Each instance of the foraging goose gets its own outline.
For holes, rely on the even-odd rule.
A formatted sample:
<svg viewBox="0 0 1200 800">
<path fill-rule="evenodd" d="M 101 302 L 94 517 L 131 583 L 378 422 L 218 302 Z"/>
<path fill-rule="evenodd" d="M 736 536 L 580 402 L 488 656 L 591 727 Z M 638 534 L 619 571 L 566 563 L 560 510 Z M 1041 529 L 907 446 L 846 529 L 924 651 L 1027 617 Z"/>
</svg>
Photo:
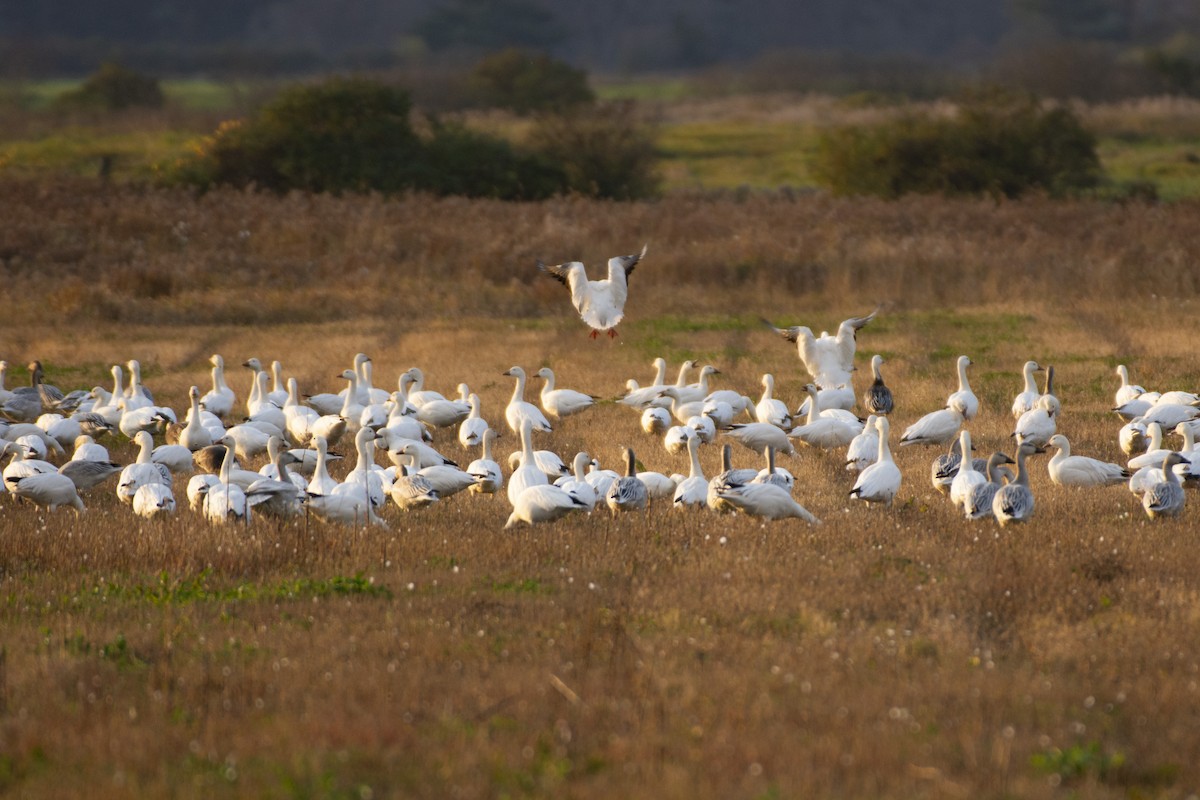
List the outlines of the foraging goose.
<svg viewBox="0 0 1200 800">
<path fill-rule="evenodd" d="M 765 373 L 761 380 L 763 391 L 761 398 L 754 408 L 756 421 L 760 423 L 767 423 L 788 431 L 792 426 L 792 416 L 787 406 L 784 402 L 773 397 L 775 379 L 771 373 Z"/>
<path fill-rule="evenodd" d="M 914 445 L 944 445 L 956 438 L 965 420 L 965 407 L 961 398 L 954 398 L 947 407 L 925 415 L 906 429 L 898 444 L 902 447 Z"/>
<path fill-rule="evenodd" d="M 961 508 L 969 494 L 973 491 L 974 487 L 989 480 L 986 475 L 974 469 L 974 458 L 962 458 L 957 472 L 951 482 L 949 492 L 950 499 L 956 508 Z M 973 449 L 969 431 L 964 430 L 959 433 L 960 449 L 961 453 L 972 453 Z"/>
<path fill-rule="evenodd" d="M 764 450 L 764 457 L 766 465 L 750 483 L 771 483 L 781 487 L 790 493 L 794 486 L 795 480 L 793 475 L 788 470 L 776 466 L 774 449 L 768 445 Z"/>
<path fill-rule="evenodd" d="M 1028 443 L 1020 443 L 1017 449 L 1017 477 L 998 489 L 993 498 L 992 509 L 993 515 L 1001 527 L 1014 523 L 1023 523 L 1032 517 L 1035 506 L 1034 497 L 1030 488 L 1026 463 L 1027 457 L 1036 453 L 1035 447 Z"/>
<path fill-rule="evenodd" d="M 376 525 L 386 530 L 390 528 L 382 518 L 377 515 L 371 502 L 360 493 L 336 495 L 310 495 L 305 498 L 304 508 L 323 521 L 332 523 L 355 526 L 362 526 Z"/>
<path fill-rule="evenodd" d="M 213 388 L 202 397 L 200 401 L 202 406 L 208 411 L 223 419 L 227 417 L 232 413 L 236 400 L 236 396 L 232 389 L 225 382 L 223 357 L 218 354 L 213 354 L 210 359 L 212 366 L 212 378 Z"/>
<path fill-rule="evenodd" d="M 979 400 L 971 388 L 967 374 L 967 368 L 973 364 L 970 358 L 965 355 L 960 355 L 957 360 L 958 390 L 949 395 L 946 402 L 947 406 L 957 399 L 963 408 L 964 417 L 967 421 L 971 421 L 977 416 L 980 406 Z"/>
<path fill-rule="evenodd" d="M 124 503 L 132 503 L 133 497 L 140 486 L 152 483 L 161 483 L 168 486 L 172 484 L 171 473 L 166 466 L 154 463 L 153 458 L 153 440 L 149 432 L 141 431 L 136 434 L 135 440 L 140 449 L 136 462 L 125 467 L 122 471 L 118 482 L 117 497 Z"/>
<path fill-rule="evenodd" d="M 639 511 L 646 511 L 648 496 L 647 486 L 637 475 L 635 454 L 631 448 L 625 447 L 622 452 L 626 465 L 625 475 L 612 483 L 605 495 L 606 502 L 614 517 L 620 512 Z"/>
<path fill-rule="evenodd" d="M 27 499 L 36 505 L 52 511 L 62 506 L 70 506 L 79 514 L 86 510 L 76 490 L 75 485 L 69 477 L 53 472 L 39 473 L 13 478 L 10 484 L 7 477 L 5 481 L 10 492 L 16 497 Z"/>
<path fill-rule="evenodd" d="M 749 515 L 771 520 L 791 518 L 800 518 L 812 524 L 819 524 L 820 520 L 795 501 L 786 490 L 774 484 L 766 483 L 749 483 L 741 485 L 727 485 L 717 491 L 720 499 L 728 503 L 738 510 Z"/>
<path fill-rule="evenodd" d="M 849 493 L 850 497 L 872 504 L 882 503 L 890 507 L 901 486 L 902 476 L 892 457 L 889 444 L 890 424 L 887 417 L 877 417 L 876 424 L 879 440 L 878 450 L 876 462 L 867 467 L 859 474 L 853 487 Z"/>
<path fill-rule="evenodd" d="M 227 453 L 222 461 L 218 482 L 210 486 L 203 499 L 203 514 L 211 523 L 226 524 L 230 522 L 249 522 L 252 514 L 250 507 L 247 502 L 244 490 L 239 485 L 231 483 L 230 475 L 234 461 L 232 453 L 226 444 Z"/>
<path fill-rule="evenodd" d="M 532 404 L 524 400 L 524 395 L 526 380 L 526 373 L 520 366 L 514 366 L 502 374 L 515 378 L 516 382 L 512 396 L 505 410 L 505 418 L 510 429 L 515 433 L 520 433 L 523 421 L 527 419 L 531 422 L 531 430 L 542 432 L 552 432 L 552 426 L 542 411 Z"/>
<path fill-rule="evenodd" d="M 856 333 L 878 315 L 879 307 L 866 316 L 846 319 L 840 324 L 836 336 L 830 336 L 826 331 L 816 338 L 808 327 L 802 326 L 779 328 L 764 319 L 764 323 L 782 337 L 797 344 L 799 356 L 816 385 L 823 387 L 850 386 L 853 361 L 856 350 Z M 855 400 L 851 391 L 851 406 Z"/>
<path fill-rule="evenodd" d="M 670 412 L 665 408 L 654 406 L 649 406 L 643 412 L 641 418 L 641 427 L 647 433 L 653 435 L 657 435 L 665 432 L 671 425 L 672 418 Z"/>
<path fill-rule="evenodd" d="M 750 468 L 733 469 L 732 464 L 732 447 L 727 443 L 722 448 L 722 470 L 709 481 L 708 492 L 706 499 L 708 507 L 712 510 L 719 513 L 730 513 L 736 510 L 734 506 L 720 497 L 719 491 L 728 486 L 740 486 L 751 482 L 758 476 L 758 471 Z"/>
<path fill-rule="evenodd" d="M 149 519 L 174 514 L 176 510 L 176 500 L 170 487 L 162 484 L 146 484 L 139 487 L 135 493 L 132 502 L 132 510 L 137 515 Z"/>
<path fill-rule="evenodd" d="M 489 423 L 480 416 L 481 402 L 477 393 L 470 393 L 468 401 L 470 409 L 467 418 L 462 421 L 459 428 L 458 437 L 461 446 L 466 450 L 481 444 L 485 434 L 489 429 Z"/>
<path fill-rule="evenodd" d="M 590 337 L 594 339 L 602 332 L 607 331 L 610 337 L 617 337 L 616 327 L 623 319 L 625 303 L 628 295 L 628 278 L 647 251 L 646 245 L 639 254 L 613 257 L 608 262 L 608 278 L 589 281 L 584 265 L 577 261 L 549 266 L 539 260 L 536 265 L 540 271 L 558 280 L 570 289 L 572 303 L 582 319 L 592 330 Z"/>
<path fill-rule="evenodd" d="M 1120 407 L 1131 401 L 1136 399 L 1146 392 L 1145 388 L 1136 384 L 1132 384 L 1129 379 L 1129 374 L 1126 365 L 1122 364 L 1116 367 L 1116 373 L 1120 379 L 1121 383 L 1114 395 L 1114 407 Z"/>
<path fill-rule="evenodd" d="M 676 425 L 668 428 L 665 433 L 663 439 L 664 447 L 671 455 L 676 455 L 686 450 L 691 440 L 699 438 L 694 428 L 686 425 Z"/>
<path fill-rule="evenodd" d="M 480 443 L 481 449 L 480 458 L 473 460 L 468 466 L 465 471 L 475 479 L 474 484 L 469 487 L 469 491 L 476 494 L 493 494 L 504 486 L 504 477 L 499 464 L 494 460 L 492 448 L 496 435 L 495 431 L 488 429 L 483 432 Z"/>
<path fill-rule="evenodd" d="M 893 395 L 890 389 L 886 386 L 881 373 L 881 365 L 885 362 L 881 355 L 875 354 L 871 360 L 871 366 L 873 377 L 873 381 L 870 387 L 865 391 L 862 399 L 863 407 L 871 414 L 883 416 L 890 414 L 893 409 Z"/>
<path fill-rule="evenodd" d="M 1148 427 L 1138 418 L 1125 424 L 1118 433 L 1118 440 L 1121 450 L 1131 457 L 1145 451 L 1148 445 Z"/>
<path fill-rule="evenodd" d="M 510 503 L 515 507 L 517 499 L 526 488 L 549 483 L 546 473 L 538 467 L 532 444 L 533 421 L 528 418 L 521 420 L 520 435 L 522 449 L 520 464 L 512 473 L 509 478 L 507 488 L 507 495 Z"/>
<path fill-rule="evenodd" d="M 548 484 L 530 486 L 524 489 L 513 504 L 513 510 L 508 518 L 504 527 L 511 528 L 521 522 L 536 524 L 555 521 L 573 511 L 584 511 L 588 510 L 585 502 L 561 488 Z"/>
<path fill-rule="evenodd" d="M 677 485 L 673 495 L 673 508 L 682 509 L 692 507 L 704 507 L 707 503 L 709 482 L 703 472 L 699 457 L 699 440 L 693 437 L 687 443 L 690 465 L 689 475 Z"/>
<path fill-rule="evenodd" d="M 756 452 L 761 452 L 765 447 L 769 446 L 780 452 L 790 455 L 795 455 L 795 449 L 789 438 L 794 436 L 809 444 L 814 443 L 809 439 L 814 437 L 805 438 L 796 433 L 802 428 L 793 429 L 789 434 L 772 424 L 763 422 L 735 424 L 725 431 L 725 435 L 746 447 Z M 834 422 L 829 420 L 818 420 L 822 422 Z"/>
<path fill-rule="evenodd" d="M 850 442 L 847 449 L 845 470 L 859 472 L 877 460 L 878 448 L 878 433 L 876 429 L 877 416 L 873 414 L 867 418 L 862 431 Z"/>
<path fill-rule="evenodd" d="M 1056 432 L 1056 421 L 1052 412 L 1053 402 L 1049 397 L 1039 396 L 1034 405 L 1030 410 L 1023 413 L 1017 421 L 1012 436 L 1018 443 L 1028 443 L 1034 446 L 1037 452 L 1043 452 L 1049 440 Z"/>
<path fill-rule="evenodd" d="M 1162 460 L 1163 480 L 1150 486 L 1142 497 L 1142 503 L 1146 514 L 1151 519 L 1167 516 L 1178 516 L 1183 510 L 1185 503 L 1185 493 L 1174 470 L 1175 465 L 1188 462 L 1180 453 L 1171 453 Z"/>
<path fill-rule="evenodd" d="M 581 412 L 594 405 L 597 399 L 593 396 L 569 389 L 555 389 L 555 374 L 549 367 L 542 367 L 535 375 L 544 379 L 545 383 L 540 393 L 540 402 L 545 413 L 556 420 Z"/>
<path fill-rule="evenodd" d="M 972 520 L 992 517 L 994 496 L 1001 486 L 1003 477 L 1013 477 L 1010 471 L 1006 469 L 1004 465 L 1014 463 L 1010 457 L 1000 452 L 994 452 L 987 461 L 986 475 L 988 479 L 984 482 L 975 484 L 965 498 L 962 506 L 965 517 Z"/>
<path fill-rule="evenodd" d="M 1119 465 L 1084 456 L 1072 455 L 1070 443 L 1066 436 L 1056 433 L 1048 441 L 1048 446 L 1056 448 L 1058 452 L 1048 461 L 1048 473 L 1053 483 L 1062 486 L 1106 486 L 1124 483 L 1133 473 Z"/>
<path fill-rule="evenodd" d="M 1041 394 L 1038 390 L 1033 373 L 1044 370 L 1036 361 L 1030 360 L 1023 365 L 1023 374 L 1024 388 L 1014 399 L 1011 409 L 1014 418 L 1018 419 L 1025 413 L 1034 408 L 1037 401 Z"/>
<path fill-rule="evenodd" d="M 59 473 L 71 479 L 80 493 L 93 488 L 123 470 L 122 465 L 106 460 L 73 460 L 64 464 L 58 469 Z"/>
<path fill-rule="evenodd" d="M 790 438 L 798 439 L 807 445 L 824 449 L 831 449 L 845 447 L 863 430 L 862 423 L 856 420 L 852 423 L 837 415 L 828 415 L 818 410 L 817 387 L 810 382 L 805 388 L 811 399 L 805 424 L 796 427 L 786 434 Z"/>
</svg>

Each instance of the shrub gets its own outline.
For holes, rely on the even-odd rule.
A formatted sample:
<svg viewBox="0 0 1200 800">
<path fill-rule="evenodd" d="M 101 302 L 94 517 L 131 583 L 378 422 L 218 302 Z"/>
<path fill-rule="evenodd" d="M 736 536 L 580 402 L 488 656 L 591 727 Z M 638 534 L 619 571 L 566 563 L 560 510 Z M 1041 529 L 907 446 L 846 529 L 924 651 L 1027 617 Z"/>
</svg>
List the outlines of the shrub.
<svg viewBox="0 0 1200 800">
<path fill-rule="evenodd" d="M 480 104 L 508 109 L 522 115 L 540 111 L 562 111 L 595 102 L 595 96 L 588 84 L 586 72 L 547 55 L 529 53 L 512 47 L 483 59 L 472 71 L 470 80 Z"/>
<path fill-rule="evenodd" d="M 61 94 L 56 101 L 60 107 L 92 110 L 117 111 L 133 108 L 161 108 L 166 101 L 158 81 L 114 63 L 105 63 L 78 88 Z"/>
<path fill-rule="evenodd" d="M 431 119 L 432 134 L 426 144 L 424 163 L 427 171 L 419 181 L 420 187 L 438 194 L 505 199 L 538 199 L 551 196 L 564 190 L 567 181 L 562 169 L 538 154 L 518 152 L 506 141 L 471 130 L 459 124 L 447 124 Z"/>
<path fill-rule="evenodd" d="M 604 104 L 576 114 L 541 117 L 530 138 L 530 147 L 549 162 L 560 166 L 566 178 L 566 185 L 569 190 L 588 196 L 625 200 L 648 197 L 658 193 L 659 180 L 655 170 L 657 155 L 654 139 L 649 131 L 638 122 L 629 103 Z"/>
<path fill-rule="evenodd" d="M 1035 189 L 1057 196 L 1095 185 L 1100 172 L 1094 139 L 1071 110 L 1064 107 L 1043 108 L 1033 96 L 993 92 L 967 98 L 953 119 L 909 115 L 876 125 L 835 129 L 820 137 L 814 175 L 823 184 L 839 195 L 869 194 L 892 198 L 911 193 L 938 193 L 950 195 L 989 195 L 1015 197 Z"/>
</svg>

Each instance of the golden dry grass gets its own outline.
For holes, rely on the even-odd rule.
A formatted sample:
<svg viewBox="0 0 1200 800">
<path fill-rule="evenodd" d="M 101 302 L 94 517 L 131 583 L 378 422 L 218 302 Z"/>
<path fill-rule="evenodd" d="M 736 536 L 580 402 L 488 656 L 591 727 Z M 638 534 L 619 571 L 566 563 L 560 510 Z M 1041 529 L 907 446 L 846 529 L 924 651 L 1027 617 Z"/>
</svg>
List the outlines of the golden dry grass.
<svg viewBox="0 0 1200 800">
<path fill-rule="evenodd" d="M 135 521 L 107 486 L 90 496 L 84 519 L 0 502 L 0 789 L 21 797 L 234 796 L 337 797 L 932 797 L 1183 796 L 1200 782 L 1198 550 L 1194 507 L 1181 520 L 1149 524 L 1124 488 L 1078 493 L 1050 485 L 1042 456 L 1032 464 L 1037 517 L 1016 530 L 962 522 L 927 480 L 931 451 L 897 453 L 906 480 L 893 510 L 864 509 L 845 500 L 851 480 L 837 456 L 805 451 L 784 464 L 798 476 L 796 495 L 824 525 L 678 514 L 658 503 L 644 518 L 575 517 L 551 526 L 504 531 L 505 499 L 456 496 L 420 515 L 387 510 L 389 532 L 308 523 L 214 530 L 185 511 L 162 525 Z M 5 285 L 0 355 L 16 365 L 38 356 L 61 387 L 105 383 L 109 364 L 139 357 L 158 396 L 181 408 L 188 385 L 207 381 L 207 356 L 279 358 L 307 392 L 339 389 L 335 376 L 358 350 L 373 355 L 378 386 L 417 364 L 442 392 L 468 381 L 496 426 L 513 384 L 499 374 L 513 364 L 555 367 L 562 385 L 614 397 L 629 376 L 647 381 L 653 356 L 702 358 L 724 370 L 714 384 L 756 393 L 762 372 L 776 373 L 778 395 L 796 404 L 806 377 L 791 346 L 759 326 L 758 316 L 826 329 L 883 301 L 884 313 L 859 335 L 860 362 L 879 351 L 898 401 L 896 431 L 939 404 L 953 387 L 955 356 L 968 352 L 984 412 L 971 428 L 979 450 L 1008 449 L 1009 405 L 1027 357 L 1056 365 L 1065 431 L 1078 451 L 1116 460 L 1116 420 L 1107 413 L 1119 361 L 1147 386 L 1195 389 L 1200 376 L 1190 352 L 1197 274 L 1194 208 L 1047 203 L 854 202 L 778 197 L 679 198 L 626 206 L 570 200 L 519 206 L 449 200 L 206 195 L 0 183 L 10 220 L 0 233 Z M 618 341 L 589 341 L 558 284 L 534 276 L 533 260 L 597 259 L 650 242 Z M 628 443 L 651 470 L 682 471 L 687 463 L 642 433 L 631 410 L 606 403 L 564 423 L 547 442 L 564 455 L 586 448 L 611 466 Z M 704 469 L 715 472 L 716 448 L 705 449 Z M 440 435 L 445 451 L 462 454 L 452 436 Z M 240 396 L 249 375 L 231 369 Z"/>
</svg>

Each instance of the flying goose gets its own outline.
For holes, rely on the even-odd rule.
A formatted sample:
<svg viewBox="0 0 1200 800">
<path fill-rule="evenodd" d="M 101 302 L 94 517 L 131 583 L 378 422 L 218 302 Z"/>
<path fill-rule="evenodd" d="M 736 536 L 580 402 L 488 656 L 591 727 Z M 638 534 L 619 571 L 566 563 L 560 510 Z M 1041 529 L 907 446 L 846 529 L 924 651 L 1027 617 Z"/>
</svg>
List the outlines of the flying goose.
<svg viewBox="0 0 1200 800">
<path fill-rule="evenodd" d="M 856 332 L 874 319 L 880 308 L 876 309 L 866 316 L 846 319 L 839 326 L 836 336 L 830 336 L 826 331 L 816 338 L 808 327 L 800 326 L 781 328 L 764 319 L 764 323 L 782 337 L 797 344 L 799 356 L 818 387 L 829 388 L 850 384 L 856 345 Z M 851 404 L 854 395 L 851 391 Z"/>
<path fill-rule="evenodd" d="M 607 332 L 610 337 L 617 337 L 616 326 L 622 321 L 628 292 L 628 278 L 647 251 L 647 244 L 639 254 L 613 257 L 608 261 L 608 278 L 598 280 L 589 280 L 583 263 L 576 261 L 550 266 L 538 260 L 537 265 L 539 270 L 558 280 L 570 289 L 572 303 L 582 319 L 592 330 L 590 337 L 595 338 L 602 332 Z"/>
</svg>

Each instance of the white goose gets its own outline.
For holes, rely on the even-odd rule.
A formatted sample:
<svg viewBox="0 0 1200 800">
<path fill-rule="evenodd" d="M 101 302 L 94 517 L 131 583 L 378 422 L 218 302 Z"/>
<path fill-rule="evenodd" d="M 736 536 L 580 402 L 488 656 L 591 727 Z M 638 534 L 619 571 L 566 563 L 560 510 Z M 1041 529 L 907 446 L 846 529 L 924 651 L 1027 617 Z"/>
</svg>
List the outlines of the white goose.
<svg viewBox="0 0 1200 800">
<path fill-rule="evenodd" d="M 784 402 L 773 397 L 775 379 L 771 373 L 765 373 L 761 380 L 763 392 L 759 401 L 754 408 L 756 420 L 761 423 L 767 423 L 788 431 L 792 426 L 792 416 L 787 406 Z"/>
<path fill-rule="evenodd" d="M 136 462 L 125 467 L 120 475 L 116 492 L 119 499 L 126 504 L 131 504 L 138 488 L 143 485 L 153 483 L 161 483 L 168 486 L 172 483 L 170 471 L 164 466 L 153 462 L 153 439 L 147 431 L 137 432 L 135 439 L 140 448 Z M 227 457 L 226 462 L 231 460 Z"/>
<path fill-rule="evenodd" d="M 535 374 L 546 382 L 540 392 L 540 402 L 545 413 L 556 420 L 581 412 L 592 406 L 596 403 L 596 397 L 570 389 L 555 389 L 555 373 L 549 367 L 543 367 Z"/>
<path fill-rule="evenodd" d="M 965 409 L 960 398 L 955 398 L 951 404 L 945 408 L 927 414 L 906 429 L 898 444 L 902 447 L 914 445 L 944 445 L 957 437 L 965 419 Z"/>
<path fill-rule="evenodd" d="M 1045 448 L 1050 439 L 1056 432 L 1056 423 L 1053 411 L 1053 402 L 1049 396 L 1039 396 L 1032 408 L 1021 415 L 1018 419 L 1012 435 L 1018 444 L 1027 443 L 1033 445 L 1036 450 L 1040 452 Z"/>
<path fill-rule="evenodd" d="M 845 470 L 859 472 L 876 461 L 878 456 L 878 432 L 875 424 L 878 417 L 872 414 L 867 419 L 862 432 L 857 435 L 850 443 L 847 449 Z"/>
<path fill-rule="evenodd" d="M 389 528 L 386 522 L 377 515 L 370 501 L 358 493 L 338 495 L 309 495 L 304 502 L 304 507 L 311 513 L 324 521 L 339 524 L 355 526 L 361 525 L 366 526 L 375 525 L 385 529 Z"/>
<path fill-rule="evenodd" d="M 1142 497 L 1143 508 L 1150 519 L 1155 519 L 1166 516 L 1178 516 L 1183 510 L 1185 503 L 1185 495 L 1174 469 L 1175 465 L 1186 463 L 1186 459 L 1179 453 L 1171 453 L 1162 461 L 1163 480 L 1150 486 Z"/>
<path fill-rule="evenodd" d="M 232 451 L 226 446 L 227 451 L 222 463 L 218 482 L 210 486 L 203 499 L 203 514 L 211 523 L 226 524 L 230 522 L 250 522 L 251 512 L 243 489 L 229 480 L 234 460 Z"/>
<path fill-rule="evenodd" d="M 538 260 L 537 268 L 570 288 L 572 302 L 583 321 L 592 329 L 591 338 L 596 338 L 600 332 L 607 331 L 610 337 L 617 337 L 616 326 L 623 320 L 624 308 L 628 294 L 628 278 L 647 251 L 646 245 L 639 254 L 613 257 L 608 261 L 608 278 L 599 280 L 588 280 L 584 265 L 577 261 L 549 266 Z"/>
<path fill-rule="evenodd" d="M 507 486 L 507 495 L 510 503 L 515 507 L 517 499 L 526 488 L 549 483 L 547 476 L 537 465 L 532 443 L 533 421 L 527 418 L 521 421 L 520 434 L 522 448 L 521 453 L 520 465 L 510 475 Z"/>
<path fill-rule="evenodd" d="M 810 400 L 805 424 L 793 428 L 786 436 L 797 439 L 805 444 L 822 449 L 831 449 L 845 447 L 863 430 L 862 424 L 856 421 L 852 423 L 845 419 L 818 411 L 819 405 L 817 398 L 818 391 L 816 386 L 810 383 L 805 386 Z"/>
<path fill-rule="evenodd" d="M 587 469 L 592 460 L 587 452 L 579 451 L 573 461 L 572 474 L 555 480 L 554 485 L 565 491 L 583 504 L 589 513 L 593 510 L 599 499 L 599 495 L 593 485 L 587 481 Z"/>
<path fill-rule="evenodd" d="M 470 411 L 466 419 L 462 421 L 459 427 L 458 438 L 461 446 L 466 450 L 481 444 L 486 433 L 489 429 L 489 423 L 480 415 L 481 402 L 477 393 L 471 393 L 468 400 Z"/>
<path fill-rule="evenodd" d="M 168 516 L 176 512 L 176 500 L 170 487 L 162 484 L 146 484 L 139 487 L 135 493 L 132 502 L 133 512 L 139 516 L 150 519 L 162 516 Z"/>
<path fill-rule="evenodd" d="M 699 457 L 699 440 L 693 437 L 687 443 L 690 465 L 689 475 L 677 485 L 673 495 L 673 507 L 679 509 L 685 509 L 693 507 L 704 507 L 707 502 L 709 480 L 705 477 Z"/>
<path fill-rule="evenodd" d="M 201 403 L 205 409 L 223 419 L 232 413 L 236 400 L 236 396 L 232 389 L 226 384 L 224 372 L 224 361 L 222 356 L 214 353 L 209 360 L 212 365 L 212 378 L 213 388 L 201 398 Z"/>
<path fill-rule="evenodd" d="M 317 436 L 312 438 L 317 452 L 317 457 L 313 475 L 308 484 L 307 491 L 309 495 L 331 495 L 338 484 L 329 474 L 327 467 L 328 453 L 328 446 L 326 441 L 322 436 Z"/>
<path fill-rule="evenodd" d="M 381 469 L 375 468 L 375 434 L 368 428 L 362 428 L 355 435 L 356 461 L 355 465 L 339 485 L 333 488 L 331 495 L 353 495 L 366 498 L 374 509 L 382 507 L 386 499 L 386 493 Z"/>
<path fill-rule="evenodd" d="M 524 419 L 528 419 L 531 423 L 531 430 L 548 433 L 552 431 L 552 426 L 542 411 L 532 404 L 524 400 L 524 395 L 526 380 L 526 373 L 520 366 L 514 366 L 502 374 L 515 378 L 516 382 L 512 396 L 505 410 L 505 418 L 510 429 L 515 433 L 520 433 Z"/>
<path fill-rule="evenodd" d="M 956 363 L 958 382 L 958 390 L 948 395 L 946 403 L 948 407 L 957 398 L 963 408 L 964 418 L 968 421 L 973 420 L 979 412 L 980 402 L 970 385 L 966 369 L 974 363 L 965 355 L 960 355 Z"/>
<path fill-rule="evenodd" d="M 587 511 L 587 506 L 583 501 L 566 491 L 554 485 L 544 484 L 529 487 L 524 489 L 513 504 L 514 508 L 503 527 L 510 528 L 521 522 L 536 524 L 555 521 L 573 511 Z"/>
<path fill-rule="evenodd" d="M 626 382 L 627 394 L 618 400 L 619 403 L 640 409 L 644 409 L 650 406 L 665 406 L 666 402 L 658 393 L 665 384 L 666 368 L 666 360 L 660 357 L 654 360 L 653 365 L 656 371 L 655 377 L 649 385 L 642 388 L 634 378 Z"/>
<path fill-rule="evenodd" d="M 9 486 L 9 490 L 15 497 L 27 499 L 36 505 L 52 511 L 62 506 L 70 506 L 79 514 L 86 510 L 71 478 L 52 471 L 15 478 Z"/>
<path fill-rule="evenodd" d="M 959 468 L 951 482 L 949 492 L 950 499 L 956 508 L 961 508 L 974 487 L 988 481 L 987 476 L 974 469 L 974 460 L 971 456 L 961 459 Z M 970 431 L 964 430 L 959 433 L 960 451 L 968 454 L 973 452 Z"/>
<path fill-rule="evenodd" d="M 812 524 L 819 524 L 820 520 L 792 498 L 788 491 L 775 484 L 767 483 L 748 483 L 740 485 L 727 485 L 717 491 L 718 497 L 744 513 L 770 520 L 793 518 L 800 518 Z"/>
<path fill-rule="evenodd" d="M 856 346 L 856 332 L 874 319 L 878 312 L 878 308 L 867 316 L 847 319 L 840 324 L 836 336 L 830 336 L 826 331 L 816 338 L 808 327 L 798 326 L 787 328 L 778 328 L 768 321 L 762 321 L 787 340 L 797 344 L 799 357 L 818 386 L 826 388 L 850 385 Z M 853 392 L 850 392 L 852 406 L 854 401 Z"/>
<path fill-rule="evenodd" d="M 882 503 L 890 507 L 901 486 L 902 477 L 898 467 L 893 460 L 888 441 L 889 437 L 890 425 L 886 417 L 878 417 L 875 422 L 879 440 L 877 460 L 861 472 L 848 496 L 864 501 L 869 504 Z"/>
<path fill-rule="evenodd" d="M 772 424 L 763 422 L 735 424 L 725 431 L 725 435 L 746 447 L 756 452 L 761 452 L 764 448 L 769 446 L 788 455 L 795 455 L 795 449 L 789 438 L 794 436 L 799 438 L 807 444 L 812 444 L 810 440 L 796 433 L 802 429 L 797 427 L 790 433 L 786 433 L 779 428 Z M 823 420 L 835 425 L 840 424 L 830 420 Z"/>
<path fill-rule="evenodd" d="M 1030 360 L 1025 363 L 1022 369 L 1024 385 L 1023 390 L 1016 395 L 1011 410 L 1014 418 L 1019 419 L 1025 413 L 1033 408 L 1041 394 L 1038 389 L 1033 373 L 1044 370 L 1036 361 Z"/>
<path fill-rule="evenodd" d="M 1139 385 L 1130 383 L 1128 370 L 1126 365 L 1122 364 L 1117 366 L 1115 371 L 1121 382 L 1114 395 L 1114 407 L 1120 407 L 1131 401 L 1136 399 L 1146 392 L 1145 388 Z"/>
<path fill-rule="evenodd" d="M 200 392 L 197 386 L 192 386 L 189 391 L 190 411 L 186 419 L 186 425 L 180 433 L 179 444 L 192 452 L 213 444 L 214 440 L 208 429 L 201 422 Z"/>
<path fill-rule="evenodd" d="M 663 434 L 671 426 L 672 416 L 666 408 L 655 406 L 649 406 L 642 412 L 641 421 L 641 427 L 647 433 L 653 435 Z"/>
<path fill-rule="evenodd" d="M 1048 473 L 1053 483 L 1062 486 L 1080 486 L 1085 487 L 1114 485 L 1123 483 L 1131 476 L 1131 472 L 1118 464 L 1106 462 L 1085 456 L 1072 455 L 1070 442 L 1065 435 L 1055 434 L 1048 441 L 1048 446 L 1056 448 L 1058 452 L 1048 461 Z"/>
</svg>

